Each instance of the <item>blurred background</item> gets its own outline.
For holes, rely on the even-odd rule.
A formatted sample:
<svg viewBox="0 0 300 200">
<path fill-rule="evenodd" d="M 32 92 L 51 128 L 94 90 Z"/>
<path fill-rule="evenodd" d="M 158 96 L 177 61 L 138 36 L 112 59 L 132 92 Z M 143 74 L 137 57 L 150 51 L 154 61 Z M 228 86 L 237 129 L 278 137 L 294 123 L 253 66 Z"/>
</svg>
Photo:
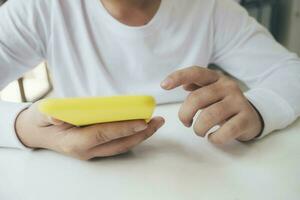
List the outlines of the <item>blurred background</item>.
<svg viewBox="0 0 300 200">
<path fill-rule="evenodd" d="M 300 0 L 234 0 L 238 2 L 248 10 L 250 14 L 266 27 L 268 28 L 275 38 L 278 41 L 292 51 L 300 55 Z M 18 80 L 15 81 L 8 85 L 4 90 L 0 91 L 0 100 L 19 102 L 35 101 L 44 97 L 51 93 L 52 87 L 50 76 L 47 69 L 47 63 L 41 63 L 41 64 Z M 5 0 L 0 0 L 0 6 L 7 1 Z"/>
</svg>

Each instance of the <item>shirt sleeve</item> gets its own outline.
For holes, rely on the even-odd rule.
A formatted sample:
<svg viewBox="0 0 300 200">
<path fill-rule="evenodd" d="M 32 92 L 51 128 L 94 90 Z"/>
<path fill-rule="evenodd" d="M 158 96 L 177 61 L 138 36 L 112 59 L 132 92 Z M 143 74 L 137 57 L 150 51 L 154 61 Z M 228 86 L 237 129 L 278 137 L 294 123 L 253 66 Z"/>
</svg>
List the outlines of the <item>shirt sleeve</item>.
<svg viewBox="0 0 300 200">
<path fill-rule="evenodd" d="M 260 113 L 265 123 L 265 127 L 261 137 L 265 136 L 275 130 L 284 128 L 290 124 L 299 117 L 300 113 L 300 58 L 295 54 L 290 52 L 278 43 L 275 40 L 268 31 L 249 16 L 246 10 L 236 3 L 230 0 L 216 0 L 214 16 L 214 52 L 212 58 L 212 62 L 218 65 L 230 74 L 243 82 L 251 89 L 244 94 Z"/>
<path fill-rule="evenodd" d="M 42 22 L 42 15 L 41 0 L 11 0 L 0 7 L 0 91 L 10 82 L 17 79 L 32 68 L 36 66 L 44 60 L 46 49 L 46 43 L 47 39 L 46 30 Z M 15 120 L 17 115 L 23 110 L 31 104 L 24 103 L 16 103 L 0 101 L 0 147 L 25 148 L 18 139 L 15 132 Z"/>
</svg>

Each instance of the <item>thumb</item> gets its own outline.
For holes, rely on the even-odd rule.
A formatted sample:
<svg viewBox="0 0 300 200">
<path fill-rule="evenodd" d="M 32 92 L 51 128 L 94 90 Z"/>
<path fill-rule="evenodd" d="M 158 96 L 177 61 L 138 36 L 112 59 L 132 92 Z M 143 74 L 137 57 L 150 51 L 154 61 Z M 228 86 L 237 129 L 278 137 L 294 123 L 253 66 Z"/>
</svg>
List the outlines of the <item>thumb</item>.
<svg viewBox="0 0 300 200">
<path fill-rule="evenodd" d="M 39 126 L 44 126 L 57 125 L 61 125 L 65 123 L 64 121 L 60 120 L 50 116 L 44 114 L 39 111 L 38 106 L 39 102 L 36 102 L 32 107 L 33 111 L 34 110 L 36 118 L 36 120 Z"/>
<path fill-rule="evenodd" d="M 53 125 L 58 126 L 64 124 L 65 122 L 50 116 L 45 115 L 41 113 L 39 113 L 38 120 L 37 120 L 39 125 L 42 126 L 49 126 Z"/>
<path fill-rule="evenodd" d="M 61 125 L 65 123 L 65 122 L 58 119 L 54 118 L 50 116 L 48 116 L 48 122 L 52 125 Z"/>
</svg>

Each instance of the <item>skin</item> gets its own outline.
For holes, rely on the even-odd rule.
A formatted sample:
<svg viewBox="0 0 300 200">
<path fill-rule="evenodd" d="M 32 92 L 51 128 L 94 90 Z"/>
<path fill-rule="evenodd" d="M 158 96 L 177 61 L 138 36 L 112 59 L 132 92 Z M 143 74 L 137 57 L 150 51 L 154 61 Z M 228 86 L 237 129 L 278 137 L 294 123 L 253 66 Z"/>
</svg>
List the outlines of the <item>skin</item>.
<svg viewBox="0 0 300 200">
<path fill-rule="evenodd" d="M 182 85 L 184 89 L 190 92 L 181 107 L 178 116 L 182 123 L 187 127 L 193 126 L 195 133 L 201 137 L 205 137 L 210 129 L 217 125 L 221 126 L 218 130 L 208 136 L 208 139 L 215 144 L 225 144 L 235 139 L 242 141 L 248 141 L 253 139 L 261 133 L 263 125 L 261 118 L 258 112 L 246 98 L 236 82 L 228 77 L 206 68 L 195 66 L 180 70 L 179 70 L 171 74 L 161 83 L 161 87 L 167 90 L 171 90 Z M 203 110 L 195 120 L 195 115 L 199 110 Z"/>
<path fill-rule="evenodd" d="M 216 125 L 221 125 L 221 128 L 214 133 L 209 135 L 209 140 L 216 144 L 224 144 L 232 140 L 237 139 L 243 141 L 247 141 L 256 137 L 262 131 L 262 121 L 259 114 L 256 110 L 247 100 L 238 86 L 236 82 L 209 69 L 194 66 L 181 70 L 177 71 L 168 76 L 161 84 L 161 87 L 167 90 L 171 90 L 177 87 L 181 86 L 190 93 L 182 105 L 179 112 L 179 118 L 185 126 L 189 127 L 193 126 L 195 133 L 201 137 L 205 137 L 209 129 Z M 104 157 L 117 155 L 128 151 L 147 139 L 153 135 L 164 123 L 163 117 L 155 117 L 147 124 L 142 120 L 97 124 L 84 127 L 76 127 L 58 120 L 45 116 L 38 111 L 38 101 L 29 108 L 21 112 L 18 116 L 15 124 L 16 132 L 21 142 L 27 147 L 48 149 L 83 160 L 88 160 L 97 157 Z M 102 0 L 103 5 L 111 15 L 122 23 L 132 26 L 141 26 L 146 24 L 150 21 L 157 11 L 161 2 L 160 0 Z M 197 119 L 193 119 L 199 110 L 203 110 Z"/>
<path fill-rule="evenodd" d="M 153 135 L 164 123 L 163 117 L 155 117 L 147 124 L 142 120 L 121 122 L 97 124 L 85 127 L 75 127 L 71 125 L 45 116 L 38 111 L 38 101 L 28 109 L 21 112 L 17 118 L 15 124 L 16 128 L 16 132 L 21 142 L 26 146 L 33 148 L 41 148 L 48 149 L 83 160 L 88 160 L 97 157 L 104 157 L 117 155 L 128 151 L 145 140 Z M 111 15 L 124 24 L 135 26 L 139 26 L 147 24 L 155 14 L 160 4 L 160 0 L 102 0 L 104 6 Z"/>
<path fill-rule="evenodd" d="M 77 127 L 52 118 L 50 118 L 42 114 L 38 110 L 38 102 L 19 114 L 16 121 L 16 131 L 23 144 L 31 148 L 41 148 L 48 149 L 70 156 L 83 160 L 88 160 L 97 157 L 104 157 L 118 155 L 126 152 L 150 137 L 164 124 L 164 119 L 161 117 L 155 117 L 147 124 L 144 120 L 140 120 L 120 122 L 97 124 L 84 127 Z"/>
<path fill-rule="evenodd" d="M 156 13 L 159 8 L 161 1 L 162 0 L 101 0 L 102 3 L 106 9 L 110 14 L 112 16 L 120 22 L 127 25 L 132 26 L 142 26 L 147 24 L 153 17 Z"/>
</svg>

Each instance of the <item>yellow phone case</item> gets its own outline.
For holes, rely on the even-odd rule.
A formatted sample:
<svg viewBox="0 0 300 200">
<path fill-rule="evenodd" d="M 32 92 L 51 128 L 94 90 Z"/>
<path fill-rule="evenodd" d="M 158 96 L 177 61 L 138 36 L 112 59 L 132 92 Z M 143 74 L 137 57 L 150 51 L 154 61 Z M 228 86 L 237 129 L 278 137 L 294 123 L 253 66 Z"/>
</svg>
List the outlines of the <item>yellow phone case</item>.
<svg viewBox="0 0 300 200">
<path fill-rule="evenodd" d="M 156 105 L 154 98 L 150 96 L 114 96 L 110 97 L 103 97 L 81 98 L 58 98 L 46 99 L 42 100 L 39 104 L 39 111 L 48 116 L 50 116 L 63 121 L 69 123 L 73 125 L 80 126 L 109 122 L 143 119 L 149 121 L 153 115 L 154 109 Z"/>
</svg>

